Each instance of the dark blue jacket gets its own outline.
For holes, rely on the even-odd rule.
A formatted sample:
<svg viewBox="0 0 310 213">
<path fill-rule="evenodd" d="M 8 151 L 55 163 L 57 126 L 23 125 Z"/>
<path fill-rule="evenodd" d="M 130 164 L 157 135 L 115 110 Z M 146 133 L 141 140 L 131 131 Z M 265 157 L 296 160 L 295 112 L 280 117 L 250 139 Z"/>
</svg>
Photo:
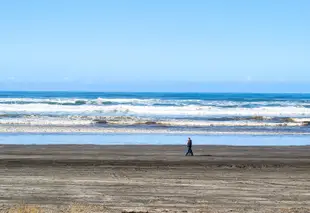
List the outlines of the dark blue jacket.
<svg viewBox="0 0 310 213">
<path fill-rule="evenodd" d="M 190 148 L 192 147 L 192 140 L 188 140 L 187 147 Z"/>
</svg>

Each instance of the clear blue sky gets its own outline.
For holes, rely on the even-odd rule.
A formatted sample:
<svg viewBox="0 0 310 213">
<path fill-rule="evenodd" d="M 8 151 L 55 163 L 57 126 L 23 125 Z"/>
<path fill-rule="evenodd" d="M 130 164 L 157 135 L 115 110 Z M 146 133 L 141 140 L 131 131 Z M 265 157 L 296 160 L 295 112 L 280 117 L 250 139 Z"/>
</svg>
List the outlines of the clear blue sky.
<svg viewBox="0 0 310 213">
<path fill-rule="evenodd" d="M 197 90 L 205 91 L 218 89 L 230 91 L 233 87 L 222 88 L 226 81 L 229 85 L 245 82 L 250 86 L 255 84 L 276 82 L 295 85 L 302 81 L 310 84 L 310 1 L 306 0 L 215 0 L 149 0 L 115 0 L 111 1 L 95 0 L 84 1 L 74 0 L 17 0 L 13 1 L 2 1 L 0 8 L 0 72 L 1 76 L 0 89 L 65 89 L 76 90 L 88 88 L 92 90 L 115 90 L 128 89 L 145 91 L 156 90 L 155 83 L 159 88 L 162 82 L 166 90 L 178 90 L 176 86 L 191 81 L 201 85 Z M 213 87 L 204 88 L 205 83 L 212 82 Z M 287 85 L 282 88 L 287 90 Z"/>
</svg>

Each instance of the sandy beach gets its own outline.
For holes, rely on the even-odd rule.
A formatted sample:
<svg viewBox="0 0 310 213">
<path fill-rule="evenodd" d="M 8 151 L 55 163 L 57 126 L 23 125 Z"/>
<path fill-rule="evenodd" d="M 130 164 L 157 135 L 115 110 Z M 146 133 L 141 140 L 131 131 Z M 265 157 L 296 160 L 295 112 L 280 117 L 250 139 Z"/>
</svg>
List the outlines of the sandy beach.
<svg viewBox="0 0 310 213">
<path fill-rule="evenodd" d="M 184 157 L 184 146 L 108 146 L 86 145 L 0 145 L 0 200 L 1 212 L 9 212 L 8 209 L 21 203 L 32 205 L 42 208 L 44 212 L 63 212 L 69 206 L 79 208 L 79 212 L 228 212 L 310 212 L 310 146 L 290 147 L 244 147 L 222 146 L 194 146 L 195 157 Z"/>
</svg>

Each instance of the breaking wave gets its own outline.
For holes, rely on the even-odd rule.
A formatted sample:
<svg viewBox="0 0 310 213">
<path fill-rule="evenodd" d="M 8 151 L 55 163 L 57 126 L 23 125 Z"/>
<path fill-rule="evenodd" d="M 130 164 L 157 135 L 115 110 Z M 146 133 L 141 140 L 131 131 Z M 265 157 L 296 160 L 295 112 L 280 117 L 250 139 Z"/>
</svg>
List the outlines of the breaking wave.
<svg viewBox="0 0 310 213">
<path fill-rule="evenodd" d="M 307 99 L 289 98 L 260 98 L 260 96 L 253 98 L 225 98 L 221 96 L 212 95 L 208 98 L 197 95 L 180 96 L 176 95 L 172 98 L 168 94 L 154 95 L 149 97 L 146 95 L 135 94 L 128 97 L 120 97 L 116 95 L 111 98 L 91 97 L 84 96 L 78 97 L 47 97 L 43 95 L 38 97 L 27 97 L 26 95 L 21 97 L 0 97 L 0 125 L 10 125 L 15 126 L 19 125 L 30 126 L 89 126 L 101 128 L 111 127 L 156 128 L 184 128 L 188 129 L 201 128 L 241 128 L 246 127 L 253 131 L 257 128 L 271 128 L 275 130 L 289 128 L 294 128 L 309 129 L 310 121 L 310 95 Z"/>
<path fill-rule="evenodd" d="M 187 119 L 161 118 L 153 119 L 146 117 L 115 116 L 66 116 L 47 116 L 21 115 L 18 117 L 14 116 L 10 117 L 6 116 L 0 118 L 0 125 L 22 125 L 45 126 L 88 126 L 92 125 L 107 126 L 118 126 L 122 127 L 127 126 L 135 126 L 158 127 L 289 127 L 308 126 L 310 122 L 310 119 L 304 118 L 285 118 L 281 119 L 277 118 L 261 118 L 257 119 L 256 116 L 252 119 L 248 117 L 243 118 L 239 117 L 235 119 L 231 118 L 207 118 L 203 120 L 201 118 L 193 119 Z"/>
<path fill-rule="evenodd" d="M 0 114 L 4 115 L 7 114 L 16 114 L 20 113 L 29 114 L 45 114 L 58 113 L 94 115 L 117 115 L 156 116 L 173 116 L 204 117 L 220 117 L 230 116 L 239 117 L 252 117 L 252 119 L 261 120 L 265 117 L 310 117 L 310 108 L 292 106 L 290 107 L 273 107 L 239 108 L 223 108 L 215 106 L 198 106 L 194 105 L 180 106 L 154 106 L 120 105 L 76 105 L 72 106 L 66 105 L 35 104 L 0 104 Z"/>
</svg>

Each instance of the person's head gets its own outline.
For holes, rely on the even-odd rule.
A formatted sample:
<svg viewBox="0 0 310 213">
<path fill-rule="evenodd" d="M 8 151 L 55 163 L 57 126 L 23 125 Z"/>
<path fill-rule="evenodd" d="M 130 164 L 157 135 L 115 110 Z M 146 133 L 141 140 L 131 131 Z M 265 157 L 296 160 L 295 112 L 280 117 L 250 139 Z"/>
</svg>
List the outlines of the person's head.
<svg viewBox="0 0 310 213">
<path fill-rule="evenodd" d="M 191 140 L 190 136 L 189 138 L 188 136 L 188 140 Z"/>
</svg>

